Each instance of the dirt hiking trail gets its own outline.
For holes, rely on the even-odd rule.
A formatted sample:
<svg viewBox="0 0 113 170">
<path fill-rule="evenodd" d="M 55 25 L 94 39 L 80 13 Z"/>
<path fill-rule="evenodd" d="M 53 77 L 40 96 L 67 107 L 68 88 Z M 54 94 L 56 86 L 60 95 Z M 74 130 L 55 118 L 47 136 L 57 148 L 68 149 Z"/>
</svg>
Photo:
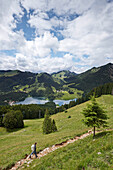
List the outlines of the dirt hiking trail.
<svg viewBox="0 0 113 170">
<path fill-rule="evenodd" d="M 44 156 L 51 152 L 52 152 L 59 148 L 67 146 L 67 145 L 76 141 L 80 139 L 83 139 L 88 136 L 94 133 L 93 132 L 92 130 L 89 130 L 88 133 L 83 134 L 79 137 L 77 136 L 72 139 L 70 139 L 58 144 L 56 144 L 50 147 L 48 147 L 38 153 L 37 154 L 38 157 L 36 158 L 35 157 L 33 154 L 30 160 L 29 155 L 25 155 L 27 156 L 23 159 L 17 162 L 10 170 L 22 169 L 24 166 L 24 164 L 26 164 L 28 168 L 30 166 L 29 164 L 34 160 L 32 159 L 39 159 Z M 105 131 L 109 131 L 113 130 L 113 129 L 106 129 Z M 103 132 L 103 131 L 96 131 L 96 133 Z"/>
</svg>

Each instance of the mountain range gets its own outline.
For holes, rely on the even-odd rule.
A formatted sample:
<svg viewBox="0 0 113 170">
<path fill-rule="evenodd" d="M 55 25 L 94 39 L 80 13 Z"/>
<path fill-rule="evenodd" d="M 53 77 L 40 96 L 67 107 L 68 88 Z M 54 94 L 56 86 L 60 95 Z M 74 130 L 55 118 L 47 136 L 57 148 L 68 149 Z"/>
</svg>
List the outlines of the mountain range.
<svg viewBox="0 0 113 170">
<path fill-rule="evenodd" d="M 76 73 L 65 70 L 50 74 L 46 73 L 38 73 L 24 72 L 17 70 L 6 70 L 8 71 L 1 70 L 0 73 L 0 104 L 4 104 L 4 101 L 14 100 L 18 101 L 23 99 L 27 97 L 27 96 L 40 97 L 45 97 L 50 99 L 51 100 L 56 99 L 54 98 L 61 99 L 69 99 L 76 98 L 83 95 L 87 93 L 95 87 L 102 85 L 106 83 L 113 82 L 113 64 L 111 63 L 106 64 L 106 65 L 98 67 L 94 67 L 87 71 L 80 74 L 76 74 Z"/>
</svg>

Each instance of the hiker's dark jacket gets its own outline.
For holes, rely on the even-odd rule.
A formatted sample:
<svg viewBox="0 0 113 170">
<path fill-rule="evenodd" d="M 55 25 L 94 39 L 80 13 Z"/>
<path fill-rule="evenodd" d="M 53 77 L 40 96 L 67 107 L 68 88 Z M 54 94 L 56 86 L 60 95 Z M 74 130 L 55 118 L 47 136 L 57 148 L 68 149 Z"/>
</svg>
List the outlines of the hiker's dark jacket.
<svg viewBox="0 0 113 170">
<path fill-rule="evenodd" d="M 36 153 L 36 145 L 34 145 L 34 150 Z"/>
</svg>

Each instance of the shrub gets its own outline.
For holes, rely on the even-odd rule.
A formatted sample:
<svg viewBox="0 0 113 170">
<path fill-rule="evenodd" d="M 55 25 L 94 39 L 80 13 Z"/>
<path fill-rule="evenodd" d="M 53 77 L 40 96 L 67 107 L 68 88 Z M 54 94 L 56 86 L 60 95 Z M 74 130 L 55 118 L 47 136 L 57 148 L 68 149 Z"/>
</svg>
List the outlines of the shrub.
<svg viewBox="0 0 113 170">
<path fill-rule="evenodd" d="M 16 127 L 19 128 L 23 128 L 24 127 L 23 116 L 21 112 L 21 111 L 17 110 L 18 111 L 15 111 L 14 115 L 15 113 L 15 117 L 17 120 L 17 122 Z"/>
<path fill-rule="evenodd" d="M 5 114 L 4 119 L 3 117 L 3 122 L 4 126 L 8 129 L 21 128 L 25 127 L 24 126 L 23 120 L 23 116 L 21 112 L 19 111 L 13 111 L 13 110 Z"/>
</svg>

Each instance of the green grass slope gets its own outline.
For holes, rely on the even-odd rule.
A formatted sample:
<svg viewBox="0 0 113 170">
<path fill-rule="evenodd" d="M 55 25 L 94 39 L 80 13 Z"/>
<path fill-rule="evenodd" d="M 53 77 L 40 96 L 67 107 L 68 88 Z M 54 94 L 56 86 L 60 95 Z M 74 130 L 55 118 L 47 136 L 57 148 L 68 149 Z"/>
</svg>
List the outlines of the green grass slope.
<svg viewBox="0 0 113 170">
<path fill-rule="evenodd" d="M 110 132 L 101 133 L 97 135 L 95 140 L 92 140 L 92 136 L 90 136 L 82 140 L 77 140 L 79 141 L 72 143 L 74 144 L 69 144 L 69 145 L 63 148 L 61 148 L 51 153 L 44 157 L 39 160 L 38 159 L 34 161 L 33 162 L 30 166 L 30 167 L 25 166 L 25 169 L 42 170 L 56 170 L 60 169 L 71 170 L 81 170 L 84 168 L 83 167 L 88 170 L 95 170 L 93 169 L 104 170 L 113 169 L 113 142 L 112 144 L 113 138 L 113 130 L 112 132 L 108 131 Z"/>
<path fill-rule="evenodd" d="M 30 148 L 32 144 L 32 143 L 36 142 L 38 143 L 37 148 L 37 152 L 45 148 L 53 145 L 54 144 L 59 143 L 75 136 L 86 132 L 89 128 L 84 125 L 81 121 L 82 117 L 84 116 L 80 113 L 83 108 L 87 106 L 86 105 L 89 101 L 87 102 L 79 105 L 69 109 L 67 113 L 64 112 L 51 116 L 55 119 L 58 130 L 58 132 L 47 135 L 43 135 L 42 132 L 42 125 L 43 119 L 27 120 L 25 120 L 25 128 L 23 129 L 18 129 L 17 131 L 13 132 L 6 132 L 5 128 L 0 128 L 0 168 L 4 168 L 11 167 L 12 164 L 25 157 L 25 154 L 30 154 L 31 150 Z M 107 113 L 110 118 L 108 121 L 109 128 L 113 128 L 113 96 L 108 95 L 110 96 L 103 96 L 97 99 L 98 102 L 104 105 L 107 111 Z M 49 161 L 49 154 L 47 157 L 43 158 L 40 160 L 35 160 L 37 161 L 33 163 L 37 168 L 37 166 L 41 167 L 44 159 L 45 159 L 46 162 L 47 158 Z M 80 165 L 74 163 L 76 162 L 73 157 L 72 159 L 71 157 L 71 161 L 69 164 L 71 167 L 71 164 L 76 167 Z M 83 148 L 87 148 L 86 144 L 89 142 L 85 142 L 84 144 L 79 145 L 81 149 L 81 153 L 82 151 L 82 146 Z M 63 156 L 54 158 L 55 163 L 56 162 L 60 159 L 61 164 L 62 164 L 62 157 Z M 65 155 L 65 159 L 69 158 L 71 153 L 69 154 L 68 158 L 66 158 L 67 153 L 70 152 L 66 148 Z M 63 149 L 51 153 L 57 155 L 57 152 L 61 152 L 61 156 L 63 151 Z M 81 158 L 79 152 L 77 150 L 78 154 L 79 160 L 78 158 L 78 162 L 81 161 Z M 61 166 L 59 163 L 59 168 L 57 166 L 53 168 L 59 169 L 61 169 L 60 166 Z M 92 144 L 93 144 L 91 138 L 89 137 L 91 144 L 92 142 L 91 147 L 93 147 Z M 65 170 L 66 165 L 62 165 L 62 166 Z M 46 165 L 44 166 L 50 168 L 50 165 Z M 106 145 L 107 144 L 107 140 L 105 140 Z M 72 148 L 75 147 L 73 143 Z M 86 153 L 86 157 L 88 157 L 87 152 Z M 66 162 L 65 160 L 63 164 L 67 163 Z M 72 116 L 69 119 L 68 116 Z M 87 141 L 89 140 L 87 139 L 83 139 Z M 70 145 L 65 148 L 72 146 Z M 104 140 L 104 135 L 103 138 Z"/>
</svg>

